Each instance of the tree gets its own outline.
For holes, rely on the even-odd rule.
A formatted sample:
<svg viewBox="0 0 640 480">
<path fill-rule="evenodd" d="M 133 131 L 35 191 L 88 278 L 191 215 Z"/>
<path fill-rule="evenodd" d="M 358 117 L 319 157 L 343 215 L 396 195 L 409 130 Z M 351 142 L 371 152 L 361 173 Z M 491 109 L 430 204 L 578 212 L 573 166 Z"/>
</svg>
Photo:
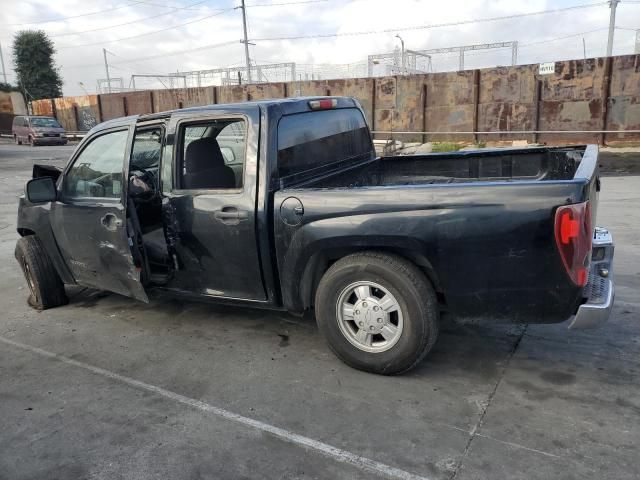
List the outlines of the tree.
<svg viewBox="0 0 640 480">
<path fill-rule="evenodd" d="M 19 89 L 15 86 L 14 86 L 9 83 L 0 82 L 0 91 L 5 92 L 10 92 L 19 91 Z"/>
<path fill-rule="evenodd" d="M 62 93 L 62 79 L 54 62 L 53 57 L 55 50 L 53 43 L 48 37 L 45 32 L 40 30 L 35 31 L 27 30 L 16 33 L 14 38 L 13 49 L 13 59 L 18 80 L 17 85 L 25 94 L 28 100 L 60 97 Z"/>
</svg>

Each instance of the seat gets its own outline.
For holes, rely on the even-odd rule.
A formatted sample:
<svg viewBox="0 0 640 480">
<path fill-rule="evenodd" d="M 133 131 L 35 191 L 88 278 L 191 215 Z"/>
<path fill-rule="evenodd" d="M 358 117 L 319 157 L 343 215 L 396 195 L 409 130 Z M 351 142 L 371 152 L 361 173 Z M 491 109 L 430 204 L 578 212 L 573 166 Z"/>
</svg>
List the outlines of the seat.
<svg viewBox="0 0 640 480">
<path fill-rule="evenodd" d="M 166 241 L 163 229 L 161 228 L 156 228 L 142 236 L 144 246 L 150 263 L 157 264 L 167 264 L 169 255 Z"/>
<path fill-rule="evenodd" d="M 183 189 L 206 189 L 235 188 L 236 183 L 235 174 L 232 168 L 228 167 L 225 163 L 223 155 L 216 139 L 208 137 L 192 141 L 187 147 L 185 157 L 185 173 L 183 179 Z"/>
</svg>

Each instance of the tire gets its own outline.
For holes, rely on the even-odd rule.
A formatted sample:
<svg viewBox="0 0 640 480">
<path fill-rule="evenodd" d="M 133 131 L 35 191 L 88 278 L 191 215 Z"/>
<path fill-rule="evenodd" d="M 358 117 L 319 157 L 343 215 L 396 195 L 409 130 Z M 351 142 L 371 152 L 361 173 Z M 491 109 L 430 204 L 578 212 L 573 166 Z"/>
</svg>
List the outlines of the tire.
<svg viewBox="0 0 640 480">
<path fill-rule="evenodd" d="M 19 139 L 17 135 L 14 135 L 14 139 L 16 144 L 18 145 L 22 145 L 22 141 L 20 140 Z"/>
<path fill-rule="evenodd" d="M 15 256 L 22 269 L 30 291 L 28 302 L 32 307 L 38 310 L 43 310 L 67 304 L 68 302 L 63 283 L 54 267 L 52 262 L 36 235 L 29 235 L 19 239 L 16 245 Z"/>
<path fill-rule="evenodd" d="M 439 310 L 435 292 L 428 279 L 416 266 L 399 256 L 380 252 L 363 252 L 344 257 L 330 267 L 320 281 L 315 298 L 315 309 L 317 323 L 329 346 L 338 357 L 351 367 L 373 373 L 388 375 L 401 374 L 416 366 L 428 353 L 435 343 L 439 328 Z"/>
</svg>

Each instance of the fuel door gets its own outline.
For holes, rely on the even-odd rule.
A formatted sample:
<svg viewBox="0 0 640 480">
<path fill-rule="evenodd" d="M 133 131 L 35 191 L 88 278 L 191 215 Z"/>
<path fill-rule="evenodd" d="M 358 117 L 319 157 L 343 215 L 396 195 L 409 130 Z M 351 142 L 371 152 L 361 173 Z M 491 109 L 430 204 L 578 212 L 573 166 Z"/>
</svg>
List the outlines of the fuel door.
<svg viewBox="0 0 640 480">
<path fill-rule="evenodd" d="M 304 208 L 302 202 L 298 198 L 294 197 L 288 197 L 281 203 L 280 210 L 280 215 L 282 220 L 286 225 L 293 226 L 299 225 L 302 221 L 304 213 Z"/>
</svg>

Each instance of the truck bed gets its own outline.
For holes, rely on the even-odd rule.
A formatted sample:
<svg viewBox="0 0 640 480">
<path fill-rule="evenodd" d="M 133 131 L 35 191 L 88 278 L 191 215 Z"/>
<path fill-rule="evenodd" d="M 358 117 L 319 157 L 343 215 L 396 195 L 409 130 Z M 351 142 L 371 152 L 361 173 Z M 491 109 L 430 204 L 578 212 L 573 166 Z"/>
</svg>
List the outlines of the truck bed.
<svg viewBox="0 0 640 480">
<path fill-rule="evenodd" d="M 286 187 L 275 194 L 274 203 L 284 216 L 289 205 L 298 204 L 300 224 L 288 227 L 276 216 L 275 237 L 284 292 L 297 292 L 299 286 L 286 284 L 287 278 L 299 278 L 309 262 L 314 262 L 313 249 L 324 247 L 342 254 L 353 246 L 394 252 L 408 258 L 425 269 L 439 292 L 443 292 L 449 311 L 466 318 L 489 317 L 520 321 L 551 322 L 564 320 L 574 313 L 584 297 L 582 289 L 571 283 L 559 256 L 554 235 L 554 217 L 557 206 L 589 201 L 591 216 L 595 219 L 599 186 L 596 145 L 582 147 L 503 149 L 412 156 L 380 157 Z"/>
<path fill-rule="evenodd" d="M 465 183 L 481 181 L 527 181 L 572 180 L 585 151 L 585 147 L 535 147 L 522 149 L 498 149 L 416 155 L 379 157 L 365 164 L 360 164 L 336 173 L 326 175 L 304 183 L 304 187 L 319 188 L 386 186 L 454 183 Z"/>
</svg>

